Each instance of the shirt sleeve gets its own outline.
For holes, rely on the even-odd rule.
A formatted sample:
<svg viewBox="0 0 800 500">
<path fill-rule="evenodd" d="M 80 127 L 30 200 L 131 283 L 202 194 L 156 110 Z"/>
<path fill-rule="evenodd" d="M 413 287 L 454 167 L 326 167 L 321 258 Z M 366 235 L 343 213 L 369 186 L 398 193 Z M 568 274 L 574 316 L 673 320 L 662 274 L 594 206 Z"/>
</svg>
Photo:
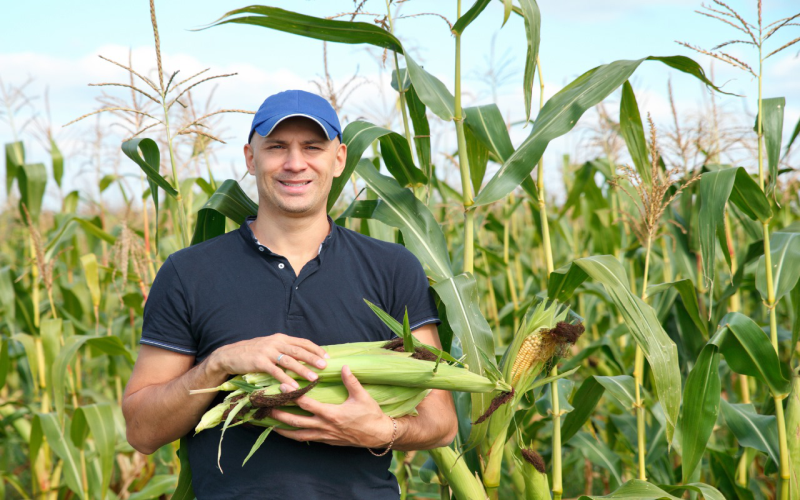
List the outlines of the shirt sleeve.
<svg viewBox="0 0 800 500">
<path fill-rule="evenodd" d="M 395 260 L 395 266 L 391 315 L 402 324 L 407 307 L 411 331 L 421 326 L 432 323 L 437 324 L 441 323 L 427 277 L 422 266 L 416 257 L 404 247 L 400 247 L 400 251 Z"/>
<path fill-rule="evenodd" d="M 152 286 L 144 308 L 141 344 L 153 346 L 184 354 L 193 355 L 197 353 L 197 345 L 192 333 L 190 310 L 185 290 L 171 256 L 164 263 L 159 270 Z"/>
</svg>

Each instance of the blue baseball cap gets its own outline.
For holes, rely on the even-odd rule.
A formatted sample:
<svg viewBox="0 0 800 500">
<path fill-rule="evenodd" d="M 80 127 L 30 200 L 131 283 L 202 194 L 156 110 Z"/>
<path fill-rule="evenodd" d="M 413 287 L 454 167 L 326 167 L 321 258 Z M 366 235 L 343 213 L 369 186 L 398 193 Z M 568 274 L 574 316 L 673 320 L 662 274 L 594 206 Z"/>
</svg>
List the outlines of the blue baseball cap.
<svg viewBox="0 0 800 500">
<path fill-rule="evenodd" d="M 327 100 L 315 94 L 300 90 L 287 90 L 268 97 L 259 108 L 254 117 L 248 137 L 248 143 L 255 132 L 264 137 L 268 136 L 280 122 L 291 117 L 304 117 L 315 121 L 324 131 L 329 141 L 338 136 L 341 142 L 341 128 L 338 117 L 334 109 Z"/>
</svg>

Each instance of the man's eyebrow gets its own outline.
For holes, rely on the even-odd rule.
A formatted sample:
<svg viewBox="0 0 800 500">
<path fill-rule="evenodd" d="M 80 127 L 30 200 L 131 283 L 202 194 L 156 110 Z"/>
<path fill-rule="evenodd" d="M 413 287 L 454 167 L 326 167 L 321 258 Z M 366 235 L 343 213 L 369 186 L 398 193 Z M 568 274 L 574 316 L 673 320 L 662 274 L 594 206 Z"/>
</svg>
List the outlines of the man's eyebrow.
<svg viewBox="0 0 800 500">
<path fill-rule="evenodd" d="M 321 144 L 325 144 L 330 141 L 323 139 L 309 139 L 301 142 L 302 145 Z M 288 141 L 278 139 L 266 138 L 264 140 L 264 144 L 275 144 L 284 145 L 288 144 Z"/>
</svg>

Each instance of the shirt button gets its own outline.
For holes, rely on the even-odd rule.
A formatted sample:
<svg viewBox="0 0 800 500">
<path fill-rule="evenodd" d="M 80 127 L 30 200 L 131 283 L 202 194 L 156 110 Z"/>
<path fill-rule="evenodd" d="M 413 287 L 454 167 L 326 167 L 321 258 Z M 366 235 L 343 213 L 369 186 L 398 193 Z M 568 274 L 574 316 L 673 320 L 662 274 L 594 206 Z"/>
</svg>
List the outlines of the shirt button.
<svg viewBox="0 0 800 500">
<path fill-rule="evenodd" d="M 264 247 L 261 247 L 260 245 L 259 249 L 262 253 L 264 251 Z"/>
<path fill-rule="evenodd" d="M 279 263 L 278 266 L 279 269 L 284 269 L 285 265 L 283 263 Z"/>
</svg>

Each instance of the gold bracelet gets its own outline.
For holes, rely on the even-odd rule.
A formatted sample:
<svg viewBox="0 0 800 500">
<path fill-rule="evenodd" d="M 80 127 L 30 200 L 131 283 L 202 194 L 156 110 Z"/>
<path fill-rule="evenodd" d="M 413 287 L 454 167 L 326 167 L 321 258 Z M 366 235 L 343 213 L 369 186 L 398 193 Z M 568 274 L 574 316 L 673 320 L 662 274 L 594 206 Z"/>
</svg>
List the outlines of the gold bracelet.
<svg viewBox="0 0 800 500">
<path fill-rule="evenodd" d="M 392 417 L 390 417 L 392 421 L 393 425 L 393 431 L 392 435 L 391 440 L 386 450 L 378 454 L 372 451 L 371 448 L 367 448 L 370 453 L 377 457 L 381 457 L 387 454 L 391 450 L 393 445 L 396 438 L 397 430 L 397 424 L 396 420 Z"/>
</svg>

